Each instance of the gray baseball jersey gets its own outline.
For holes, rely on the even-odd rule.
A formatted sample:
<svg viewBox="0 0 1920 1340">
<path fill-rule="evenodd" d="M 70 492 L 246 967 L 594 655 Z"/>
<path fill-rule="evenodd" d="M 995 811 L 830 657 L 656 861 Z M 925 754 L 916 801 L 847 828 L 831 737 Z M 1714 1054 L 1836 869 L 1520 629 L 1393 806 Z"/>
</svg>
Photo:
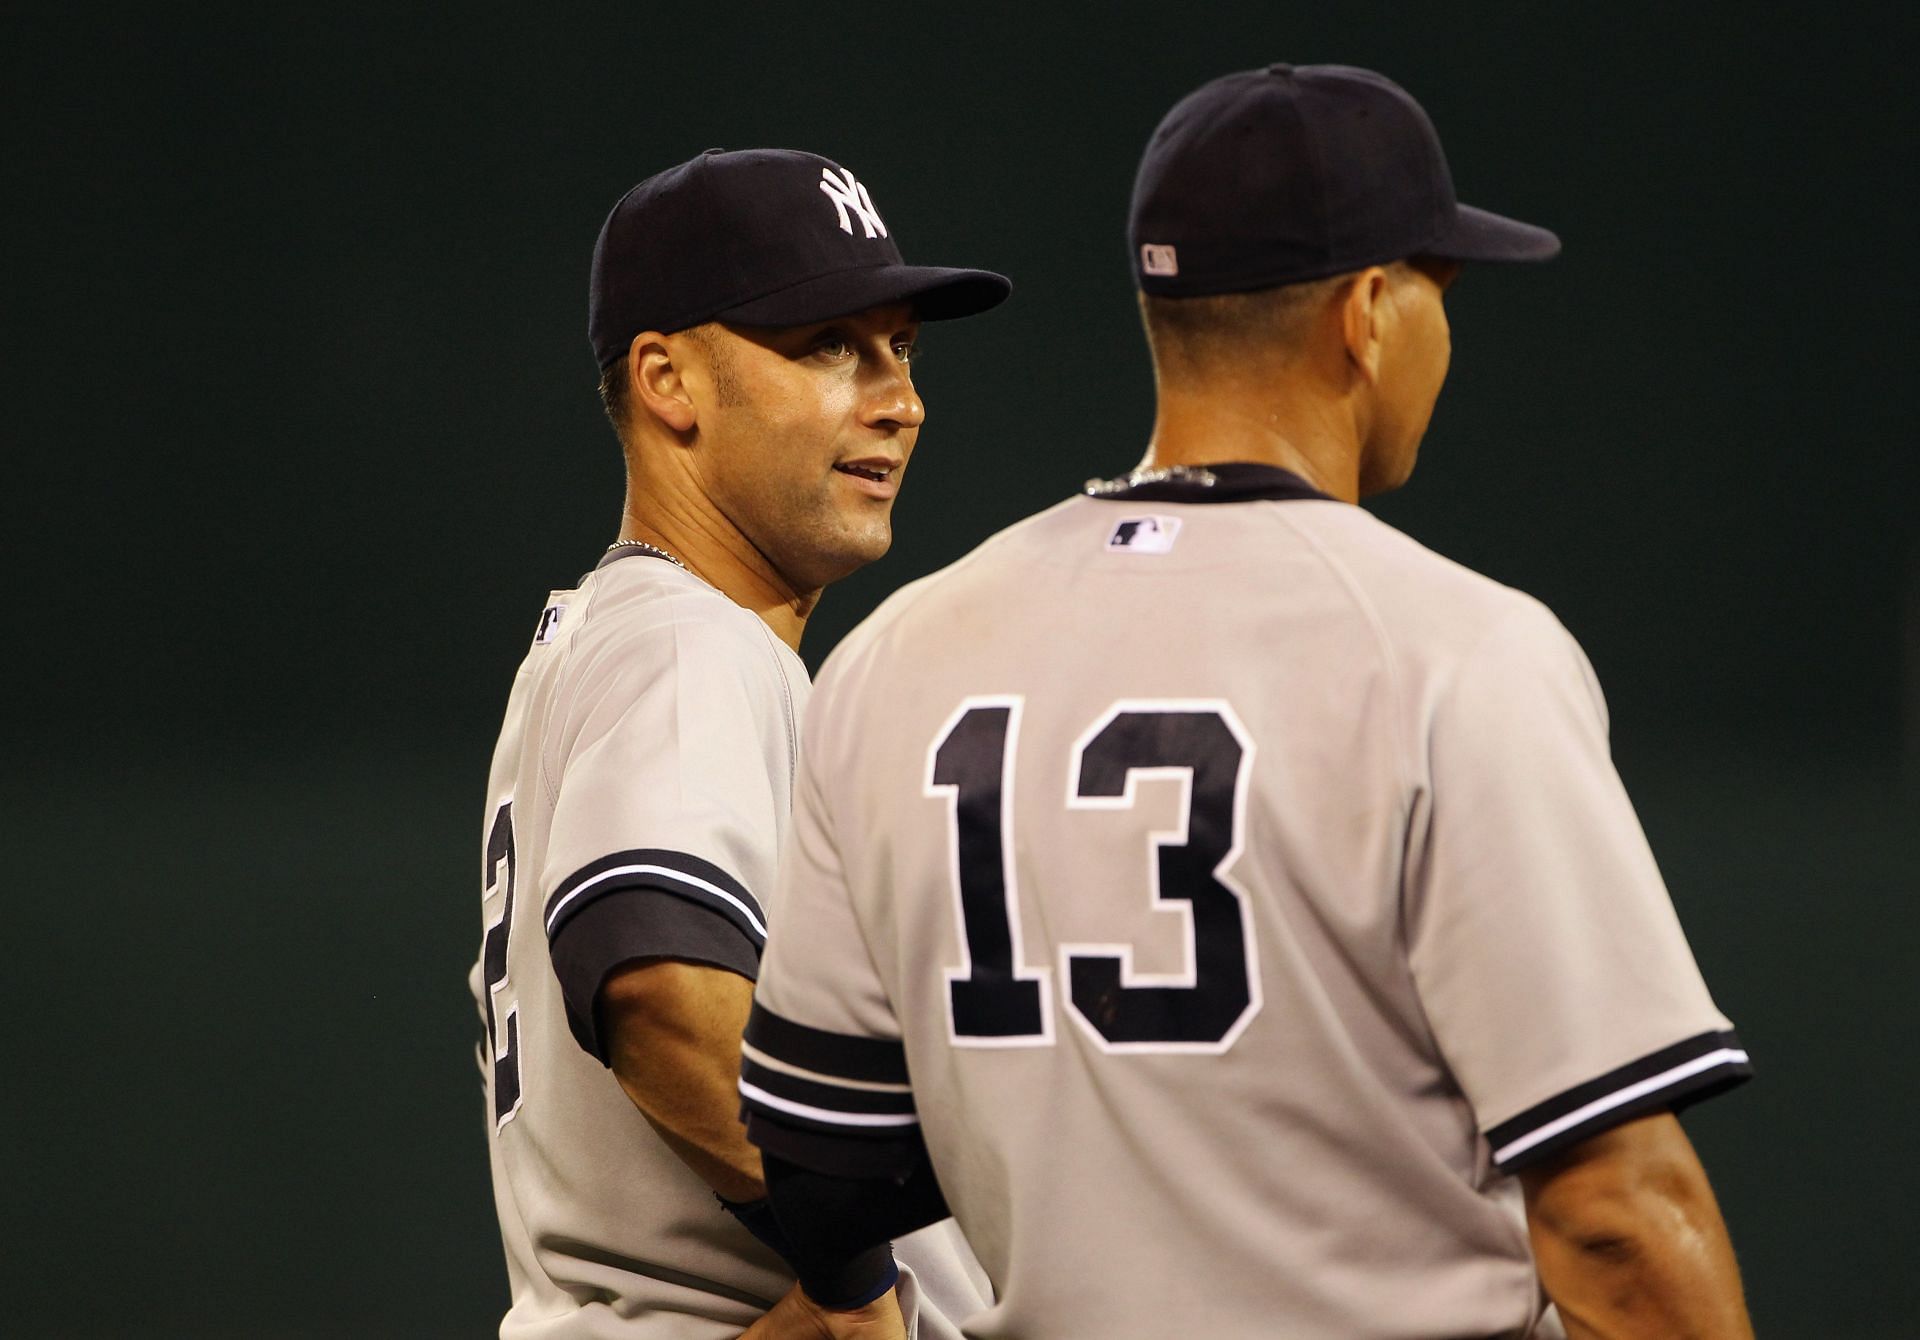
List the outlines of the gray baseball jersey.
<svg viewBox="0 0 1920 1340">
<path fill-rule="evenodd" d="M 1440 558 L 1369 515 L 1268 466 L 1230 465 L 1117 482 L 1002 532 L 952 568 L 902 590 L 834 652 L 815 689 L 774 930 L 746 1039 L 742 1084 L 754 1139 L 791 1159 L 846 1172 L 920 1133 L 951 1207 L 993 1279 L 999 1303 L 966 1324 L 971 1337 L 1432 1337 L 1561 1335 L 1534 1271 L 1514 1170 L 1636 1115 L 1702 1098 L 1750 1074 L 1746 1056 L 1708 995 L 1609 755 L 1603 700 L 1578 646 L 1541 604 Z"/>
<path fill-rule="evenodd" d="M 470 978 L 487 1033 L 483 1051 L 493 1183 L 513 1294 L 502 1340 L 590 1337 L 707 1340 L 734 1336 L 792 1285 L 791 1271 L 720 1208 L 712 1192 L 662 1141 L 606 1070 L 592 1003 L 607 974 L 635 958 L 666 957 L 710 964 L 755 977 L 779 843 L 789 819 L 797 728 L 809 688 L 805 667 L 760 619 L 682 568 L 632 547 L 619 547 L 574 590 L 552 593 L 514 684 L 490 776 L 484 840 L 483 948 Z M 917 1306 L 922 1337 L 957 1336 L 942 1314 L 980 1307 L 985 1282 L 950 1222 L 900 1243 L 904 1304 Z"/>
</svg>

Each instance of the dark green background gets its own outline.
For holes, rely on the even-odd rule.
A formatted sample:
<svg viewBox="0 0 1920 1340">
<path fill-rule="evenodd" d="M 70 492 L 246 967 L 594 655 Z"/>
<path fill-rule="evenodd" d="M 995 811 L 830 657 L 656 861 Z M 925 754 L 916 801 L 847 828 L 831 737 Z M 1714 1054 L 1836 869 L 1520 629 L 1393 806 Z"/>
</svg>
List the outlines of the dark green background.
<svg viewBox="0 0 1920 1340">
<path fill-rule="evenodd" d="M 1414 485 L 1379 512 L 1441 551 L 1547 599 L 1586 646 L 1611 696 L 1617 753 L 1715 993 L 1759 1058 L 1761 1081 L 1687 1119 L 1724 1199 L 1764 1336 L 1895 1337 L 1919 1331 L 1910 1213 L 1920 1188 L 1911 1146 L 1920 585 L 1912 437 L 1913 35 L 1892 6 L 1376 4 L 717 7 L 711 11 L 470 5 L 438 13 L 216 5 L 9 9 L 0 25 L 5 433 L 10 602 L 4 811 L 8 1044 L 0 1330 L 23 1336 L 482 1336 L 504 1306 L 463 975 L 477 944 L 481 788 L 500 706 L 546 589 L 569 582 L 614 534 L 621 484 L 583 332 L 587 255 L 606 206 L 635 179 L 709 146 L 808 146 L 855 168 L 911 258 L 999 267 L 1019 287 L 991 318 L 930 330 L 920 384 L 931 409 L 888 559 L 829 594 L 808 636 L 814 662 L 888 590 L 1142 451 L 1152 404 L 1126 278 L 1122 218 L 1139 147 L 1171 101 L 1211 75 L 1277 60 L 1344 60 L 1386 70 L 1419 95 L 1441 129 L 1464 198 L 1558 228 L 1567 252 L 1544 270 L 1470 272 L 1454 292 L 1455 367 Z"/>
</svg>

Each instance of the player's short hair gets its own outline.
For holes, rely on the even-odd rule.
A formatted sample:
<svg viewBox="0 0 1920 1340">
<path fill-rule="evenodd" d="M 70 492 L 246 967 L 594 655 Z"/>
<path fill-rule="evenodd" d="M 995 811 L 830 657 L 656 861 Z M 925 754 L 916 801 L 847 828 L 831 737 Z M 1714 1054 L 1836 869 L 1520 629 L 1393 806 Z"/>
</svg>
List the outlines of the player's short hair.
<svg viewBox="0 0 1920 1340">
<path fill-rule="evenodd" d="M 1330 277 L 1244 292 L 1180 298 L 1139 292 L 1139 304 L 1154 362 L 1161 375 L 1185 376 L 1244 353 L 1251 345 L 1281 352 L 1301 347 L 1317 314 L 1334 291 L 1354 277 L 1350 273 Z"/>
<path fill-rule="evenodd" d="M 717 401 L 723 406 L 744 404 L 746 399 L 742 376 L 726 342 L 714 336 L 720 323 L 704 323 L 688 329 L 683 333 L 695 340 L 705 351 Z"/>
<path fill-rule="evenodd" d="M 625 444 L 630 413 L 630 377 L 626 360 L 622 359 L 607 366 L 601 373 L 598 390 L 603 409 L 617 437 Z"/>
</svg>

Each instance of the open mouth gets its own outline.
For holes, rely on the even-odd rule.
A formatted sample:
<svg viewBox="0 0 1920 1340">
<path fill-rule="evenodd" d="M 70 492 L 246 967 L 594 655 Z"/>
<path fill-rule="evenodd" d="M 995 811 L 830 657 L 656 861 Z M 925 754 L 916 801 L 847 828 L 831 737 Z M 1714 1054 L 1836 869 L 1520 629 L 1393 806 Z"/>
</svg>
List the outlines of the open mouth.
<svg viewBox="0 0 1920 1340">
<path fill-rule="evenodd" d="M 892 473 L 891 468 L 872 467 L 859 464 L 837 464 L 833 468 L 844 473 L 875 481 L 886 481 Z"/>
</svg>

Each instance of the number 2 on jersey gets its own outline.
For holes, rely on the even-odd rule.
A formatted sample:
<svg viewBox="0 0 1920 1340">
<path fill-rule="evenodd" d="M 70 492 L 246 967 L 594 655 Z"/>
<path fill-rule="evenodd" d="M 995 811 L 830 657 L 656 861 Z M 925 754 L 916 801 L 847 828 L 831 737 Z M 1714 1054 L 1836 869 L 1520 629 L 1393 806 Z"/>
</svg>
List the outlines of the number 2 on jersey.
<svg viewBox="0 0 1920 1340">
<path fill-rule="evenodd" d="M 497 890 L 505 892 L 499 920 L 488 924 L 483 943 L 482 968 L 486 1022 L 486 1049 L 492 1061 L 493 1113 L 496 1127 L 504 1125 L 519 1109 L 521 1096 L 517 1007 L 509 1004 L 502 1017 L 498 1012 L 499 998 L 508 986 L 508 953 L 515 899 L 516 858 L 512 819 L 512 801 L 502 802 L 490 829 L 485 856 L 485 881 L 482 898 L 490 899 Z"/>
<path fill-rule="evenodd" d="M 1239 855 L 1242 808 L 1253 748 L 1229 706 L 1221 701 L 1152 700 L 1117 702 L 1088 728 L 1071 753 L 1066 810 L 1131 810 L 1139 780 L 1170 780 L 1182 785 L 1186 807 L 1177 830 L 1151 834 L 1145 876 L 1151 906 L 1185 916 L 1187 951 L 1182 971 L 1165 974 L 1136 973 L 1131 944 L 1063 944 L 1059 955 L 1069 1014 L 1104 1051 L 1220 1053 L 1230 1047 L 1261 1005 L 1251 928 L 1243 895 L 1222 874 Z M 956 894 L 965 962 L 947 973 L 952 1040 L 966 1046 L 1043 1046 L 1052 1044 L 1049 968 L 1022 968 L 1019 901 L 1014 858 L 1012 788 L 1022 700 L 980 697 L 965 701 L 930 750 L 926 793 L 950 800 L 950 873 Z M 1085 833 L 1068 812 L 1048 831 L 1048 840 L 1071 848 Z M 1109 889 L 1090 889 L 1061 895 L 1080 908 L 1113 896 Z"/>
</svg>

